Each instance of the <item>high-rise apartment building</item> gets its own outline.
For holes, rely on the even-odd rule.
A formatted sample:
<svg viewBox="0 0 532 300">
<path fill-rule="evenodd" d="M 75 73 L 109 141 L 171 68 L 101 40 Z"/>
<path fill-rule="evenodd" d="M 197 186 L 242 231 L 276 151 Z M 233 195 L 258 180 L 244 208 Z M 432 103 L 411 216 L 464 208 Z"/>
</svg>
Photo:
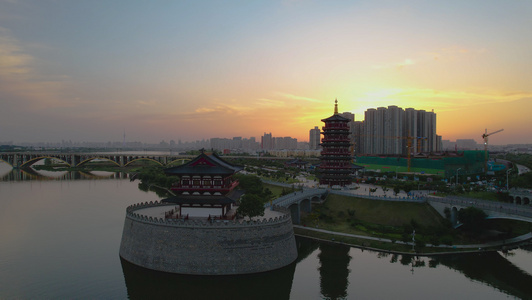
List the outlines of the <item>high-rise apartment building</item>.
<svg viewBox="0 0 532 300">
<path fill-rule="evenodd" d="M 297 149 L 297 140 L 296 138 L 286 137 L 274 137 L 272 138 L 273 142 L 273 148 L 271 149 L 281 150 L 286 149 L 288 150 Z"/>
<path fill-rule="evenodd" d="M 318 126 L 315 126 L 313 130 L 312 128 L 309 132 L 309 149 L 311 150 L 315 150 L 319 149 L 320 145 L 321 132 Z"/>
<path fill-rule="evenodd" d="M 348 124 L 349 132 L 350 132 L 349 137 L 351 143 L 350 152 L 354 153 L 354 147 L 355 139 L 354 132 L 355 120 L 355 116 L 353 113 L 349 112 L 344 112 L 340 114 L 339 115 L 349 120 Z"/>
<path fill-rule="evenodd" d="M 269 150 L 273 149 L 273 142 L 272 135 L 270 132 L 269 134 L 265 133 L 264 134 L 261 138 L 261 148 L 264 150 Z"/>
<path fill-rule="evenodd" d="M 364 122 L 362 121 L 355 121 L 354 124 L 352 133 L 353 139 L 354 155 L 360 154 L 363 153 L 363 148 Z"/>
<path fill-rule="evenodd" d="M 259 143 L 256 142 L 254 137 L 248 138 L 250 139 L 239 137 L 234 137 L 233 139 L 221 138 L 210 138 L 210 148 L 217 150 L 250 150 L 254 151 L 259 149 L 260 147 Z"/>
<path fill-rule="evenodd" d="M 436 115 L 433 111 L 429 112 L 422 110 L 416 110 L 412 108 L 403 109 L 396 106 L 388 106 L 387 108 L 383 107 L 373 108 L 366 110 L 365 115 L 365 119 L 362 124 L 355 125 L 353 132 L 360 133 L 359 137 L 355 136 L 355 145 L 358 149 L 357 153 L 366 154 L 403 155 L 408 154 L 409 146 L 411 153 L 439 151 L 440 140 L 436 134 Z"/>
</svg>

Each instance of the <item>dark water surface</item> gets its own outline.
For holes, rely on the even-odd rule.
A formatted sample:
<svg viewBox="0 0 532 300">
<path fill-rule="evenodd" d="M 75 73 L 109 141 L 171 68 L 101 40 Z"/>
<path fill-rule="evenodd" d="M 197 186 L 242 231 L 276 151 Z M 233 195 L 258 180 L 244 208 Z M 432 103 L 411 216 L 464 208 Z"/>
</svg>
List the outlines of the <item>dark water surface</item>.
<svg viewBox="0 0 532 300">
<path fill-rule="evenodd" d="M 118 254 L 126 208 L 129 204 L 158 200 L 156 194 L 139 191 L 136 182 L 130 182 L 124 175 L 107 173 L 85 174 L 55 173 L 51 179 L 51 174 L 11 171 L 0 163 L 0 262 L 0 299 L 158 299 L 162 298 L 185 299 L 483 299 L 532 298 L 532 251 L 524 249 L 513 250 L 509 254 L 493 253 L 478 255 L 458 255 L 439 258 L 418 257 L 380 253 L 335 245 L 302 238 L 297 239 L 299 254 L 298 260 L 289 266 L 272 272 L 242 276 L 203 277 L 169 274 L 143 269 L 121 260 Z"/>
</svg>

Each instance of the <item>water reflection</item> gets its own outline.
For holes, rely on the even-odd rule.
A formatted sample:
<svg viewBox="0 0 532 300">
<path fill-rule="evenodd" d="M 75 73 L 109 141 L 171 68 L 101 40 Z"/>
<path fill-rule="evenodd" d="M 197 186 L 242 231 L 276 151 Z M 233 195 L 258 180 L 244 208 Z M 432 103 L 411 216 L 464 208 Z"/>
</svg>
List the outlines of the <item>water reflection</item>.
<svg viewBox="0 0 532 300">
<path fill-rule="evenodd" d="M 468 298 L 497 299 L 505 296 L 529 299 L 532 294 L 532 268 L 521 269 L 530 259 L 532 250 L 530 246 L 504 254 L 495 252 L 478 254 L 435 257 L 421 257 L 363 250 L 297 237 L 298 257 L 295 263 L 280 270 L 253 275 L 212 277 L 176 275 L 147 270 L 119 260 L 118 251 L 123 225 L 125 207 L 131 204 L 156 199 L 153 194 L 139 193 L 136 182 L 115 179 L 127 178 L 127 174 L 97 174 L 69 173 L 66 186 L 60 179 L 52 178 L 35 185 L 34 181 L 47 176 L 9 169 L 20 175 L 9 175 L 7 181 L 29 181 L 22 184 L 0 181 L 0 283 L 0 299 L 33 298 L 125 298 L 127 294 L 131 299 L 148 298 L 209 299 L 290 299 L 355 299 L 413 299 L 426 298 L 437 299 Z M 100 178 L 113 179 L 91 181 Z"/>
<path fill-rule="evenodd" d="M 530 245 L 526 245 L 520 248 L 528 252 L 532 252 L 532 244 L 528 244 Z"/>
<path fill-rule="evenodd" d="M 285 268 L 271 272 L 241 276 L 191 276 L 171 274 L 148 270 L 122 261 L 122 265 L 128 293 L 131 299 L 154 297 L 168 297 L 188 299 L 210 298 L 225 299 L 289 299 L 292 288 L 294 273 L 298 264 L 314 255 L 320 260 L 318 267 L 321 299 L 346 299 L 350 297 L 349 292 L 353 293 L 353 288 L 349 288 L 352 259 L 356 259 L 359 252 L 361 258 L 367 255 L 346 246 L 297 237 L 296 242 L 298 249 L 298 258 L 296 262 Z M 532 293 L 532 276 L 513 264 L 499 252 L 489 252 L 477 254 L 468 254 L 441 256 L 423 257 L 405 254 L 395 254 L 370 251 L 363 252 L 374 253 L 378 259 L 388 260 L 391 264 L 400 264 L 409 267 L 409 271 L 413 273 L 424 268 L 435 269 L 444 267 L 457 271 L 472 280 L 492 287 L 508 295 L 524 299 L 529 298 Z M 239 286 L 235 289 L 226 289 L 226 288 Z M 231 290 L 231 294 L 225 294 L 227 290 Z M 354 270 L 359 273 L 365 270 Z"/>
<path fill-rule="evenodd" d="M 491 253 L 474 254 L 454 256 L 448 256 L 440 257 L 435 259 L 438 263 L 460 272 L 470 279 L 481 282 L 498 289 L 510 295 L 523 299 L 529 299 L 532 295 L 532 275 L 525 272 L 510 262 L 498 252 L 489 252 Z"/>
<path fill-rule="evenodd" d="M 296 263 L 292 264 L 281 269 L 263 273 L 234 276 L 191 276 L 167 273 L 145 269 L 132 264 L 120 258 L 129 299 L 289 299 Z"/>
<path fill-rule="evenodd" d="M 129 297 L 135 299 L 154 297 L 160 298 L 203 299 L 213 298 L 220 299 L 289 299 L 297 265 L 312 255 L 316 255 L 319 260 L 320 299 L 348 299 L 353 291 L 349 286 L 351 260 L 359 255 L 353 256 L 352 248 L 345 246 L 321 242 L 297 236 L 296 240 L 299 256 L 296 262 L 282 269 L 264 273 L 239 276 L 190 276 L 165 273 L 142 268 L 121 260 L 123 272 Z M 416 256 L 367 251 L 371 253 L 375 253 L 377 258 L 387 260 L 391 263 L 409 266 L 410 273 L 423 268 L 433 269 L 445 267 L 457 271 L 473 281 L 480 282 L 492 287 L 508 295 L 524 299 L 532 295 L 532 276 L 514 265 L 498 252 L 446 256 L 420 257 Z M 356 270 L 357 273 L 365 270 Z"/>
<path fill-rule="evenodd" d="M 298 250 L 298 261 L 280 269 L 263 273 L 233 276 L 193 276 L 167 273 L 151 270 L 134 265 L 120 258 L 128 294 L 130 299 L 162 298 L 197 299 L 289 299 L 292 287 L 296 265 L 320 248 L 324 247 L 332 252 L 324 256 L 326 263 L 333 272 L 336 264 L 330 264 L 330 255 L 334 255 L 335 249 L 311 239 L 297 238 L 296 243 Z M 333 281 L 330 290 L 337 294 L 336 289 Z M 340 280 L 346 281 L 345 273 L 337 278 L 344 278 Z M 345 248 L 349 251 L 349 247 L 342 248 L 342 253 L 346 253 Z M 345 285 L 341 294 L 346 295 Z M 348 265 L 342 264 L 346 269 Z"/>
<path fill-rule="evenodd" d="M 321 242 L 318 241 L 313 239 L 301 237 L 296 237 L 296 246 L 298 250 L 298 257 L 296 261 L 298 263 L 304 260 L 319 248 Z"/>
<path fill-rule="evenodd" d="M 351 258 L 349 254 L 351 248 L 347 246 L 325 243 L 319 245 L 320 253 L 318 257 L 320 261 L 320 268 L 319 266 L 321 294 L 327 299 L 345 299 L 347 296 L 347 288 L 349 283 L 348 276 L 350 272 L 349 265 Z"/>
<path fill-rule="evenodd" d="M 447 255 L 427 257 L 421 257 L 410 255 L 388 254 L 378 252 L 377 257 L 382 258 L 391 256 L 390 263 L 395 263 L 399 262 L 403 265 L 411 267 L 410 271 L 414 273 L 416 268 L 424 268 L 422 267 L 436 268 L 441 265 L 460 272 L 467 277 L 473 280 L 484 283 L 508 294 L 523 299 L 528 299 L 532 294 L 532 275 L 520 269 L 498 252 L 492 252 L 468 254 L 451 255 Z"/>
<path fill-rule="evenodd" d="M 1 170 L 3 171 L 0 176 L 0 181 L 36 181 L 59 180 L 85 180 L 108 179 L 127 179 L 129 175 L 128 173 L 120 172 L 92 171 L 88 172 L 82 171 L 52 171 L 36 170 L 32 168 L 26 168 L 22 169 Z"/>
</svg>

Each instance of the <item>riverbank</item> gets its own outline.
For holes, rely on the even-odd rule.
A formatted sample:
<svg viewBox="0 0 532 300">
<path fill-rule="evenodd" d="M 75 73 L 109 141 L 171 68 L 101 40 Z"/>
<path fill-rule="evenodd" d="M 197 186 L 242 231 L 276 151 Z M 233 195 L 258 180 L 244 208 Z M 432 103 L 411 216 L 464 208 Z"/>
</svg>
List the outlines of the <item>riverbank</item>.
<svg viewBox="0 0 532 300">
<path fill-rule="evenodd" d="M 428 255 L 493 251 L 509 248 L 532 239 L 530 225 L 518 221 L 508 220 L 490 220 L 483 231 L 475 234 L 466 231 L 454 229 L 447 224 L 445 219 L 426 203 L 412 202 L 405 202 L 365 199 L 354 196 L 329 194 L 326 200 L 312 205 L 312 211 L 302 216 L 301 225 L 294 225 L 295 233 L 302 236 L 343 243 L 354 247 L 399 253 Z"/>
<path fill-rule="evenodd" d="M 310 238 L 322 241 L 340 244 L 358 248 L 397 254 L 427 256 L 456 254 L 477 253 L 493 251 L 508 250 L 516 247 L 522 244 L 532 243 L 532 232 L 513 238 L 480 244 L 460 245 L 440 245 L 436 246 L 428 244 L 423 247 L 418 247 L 410 243 L 382 238 L 337 232 L 316 228 L 308 227 L 300 225 L 293 225 L 295 234 L 298 236 Z"/>
</svg>

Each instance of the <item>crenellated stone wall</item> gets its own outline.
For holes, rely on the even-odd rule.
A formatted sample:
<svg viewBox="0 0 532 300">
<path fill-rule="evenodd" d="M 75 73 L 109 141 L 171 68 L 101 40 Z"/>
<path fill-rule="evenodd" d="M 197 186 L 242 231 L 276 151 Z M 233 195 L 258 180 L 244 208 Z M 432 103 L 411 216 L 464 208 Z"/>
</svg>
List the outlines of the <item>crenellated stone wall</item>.
<svg viewBox="0 0 532 300">
<path fill-rule="evenodd" d="M 131 263 L 150 269 L 174 273 L 201 275 L 226 275 L 256 273 L 277 269 L 292 263 L 297 257 L 297 252 L 290 213 L 286 211 L 279 217 L 255 221 L 217 221 L 168 219 L 148 217 L 138 213 L 138 210 L 156 206 L 174 206 L 164 203 L 154 202 L 133 205 L 127 208 L 125 221 L 120 249 L 120 256 Z"/>
</svg>

